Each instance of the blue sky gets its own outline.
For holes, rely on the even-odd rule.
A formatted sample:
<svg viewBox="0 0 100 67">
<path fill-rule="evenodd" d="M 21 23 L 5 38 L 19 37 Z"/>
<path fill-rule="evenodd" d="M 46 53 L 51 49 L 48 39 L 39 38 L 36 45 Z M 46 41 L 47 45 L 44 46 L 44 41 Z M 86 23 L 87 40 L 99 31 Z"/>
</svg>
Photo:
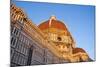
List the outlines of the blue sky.
<svg viewBox="0 0 100 67">
<path fill-rule="evenodd" d="M 21 2 L 18 1 L 14 2 L 15 5 L 23 9 L 28 16 L 28 18 L 32 20 L 34 24 L 35 23 L 37 25 L 41 23 L 41 22 L 49 19 L 51 15 L 55 15 L 56 16 L 58 20 L 64 21 L 65 25 L 69 27 L 68 28 L 76 42 L 76 46 L 81 48 L 85 49 L 85 50 L 94 61 L 95 59 L 95 44 L 96 46 L 95 41 L 95 8 L 94 6 L 86 5 L 82 5 L 66 4 L 61 4 L 47 3 L 31 2 Z"/>
</svg>

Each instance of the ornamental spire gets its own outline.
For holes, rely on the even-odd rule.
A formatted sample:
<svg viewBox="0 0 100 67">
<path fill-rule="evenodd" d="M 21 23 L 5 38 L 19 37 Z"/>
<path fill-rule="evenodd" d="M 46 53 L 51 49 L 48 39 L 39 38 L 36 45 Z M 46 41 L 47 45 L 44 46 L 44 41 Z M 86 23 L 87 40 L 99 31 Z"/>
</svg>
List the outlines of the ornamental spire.
<svg viewBox="0 0 100 67">
<path fill-rule="evenodd" d="M 50 18 L 49 23 L 49 28 L 51 25 L 52 20 L 56 20 L 56 16 L 52 15 Z"/>
<path fill-rule="evenodd" d="M 56 20 L 56 16 L 54 15 L 53 14 L 50 18 L 50 19 L 55 20 Z"/>
</svg>

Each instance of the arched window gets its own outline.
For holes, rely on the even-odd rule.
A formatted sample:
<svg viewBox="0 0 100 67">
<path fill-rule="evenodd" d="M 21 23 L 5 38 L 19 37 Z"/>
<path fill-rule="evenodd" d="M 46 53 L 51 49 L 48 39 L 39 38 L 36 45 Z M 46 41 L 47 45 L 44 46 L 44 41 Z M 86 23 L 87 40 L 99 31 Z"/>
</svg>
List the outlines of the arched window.
<svg viewBox="0 0 100 67">
<path fill-rule="evenodd" d="M 61 37 L 57 37 L 58 41 L 61 41 L 62 40 Z"/>
<path fill-rule="evenodd" d="M 28 54 L 28 58 L 27 65 L 31 65 L 31 62 L 33 50 L 33 46 L 32 45 L 29 49 Z"/>
</svg>

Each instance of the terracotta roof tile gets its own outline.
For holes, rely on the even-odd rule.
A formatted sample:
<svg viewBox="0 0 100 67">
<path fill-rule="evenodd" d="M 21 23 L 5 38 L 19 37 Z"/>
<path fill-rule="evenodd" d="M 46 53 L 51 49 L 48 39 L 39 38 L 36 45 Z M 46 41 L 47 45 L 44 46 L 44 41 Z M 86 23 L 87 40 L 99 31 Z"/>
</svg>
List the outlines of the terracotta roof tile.
<svg viewBox="0 0 100 67">
<path fill-rule="evenodd" d="M 44 22 L 37 26 L 42 30 L 44 30 L 50 28 L 48 27 L 56 28 L 62 30 L 67 30 L 67 29 L 64 23 L 58 20 L 53 20 L 51 21 L 51 25 L 49 27 L 50 20 L 48 20 Z"/>
<path fill-rule="evenodd" d="M 80 48 L 73 48 L 73 54 L 80 52 L 86 53 L 84 49 Z"/>
</svg>

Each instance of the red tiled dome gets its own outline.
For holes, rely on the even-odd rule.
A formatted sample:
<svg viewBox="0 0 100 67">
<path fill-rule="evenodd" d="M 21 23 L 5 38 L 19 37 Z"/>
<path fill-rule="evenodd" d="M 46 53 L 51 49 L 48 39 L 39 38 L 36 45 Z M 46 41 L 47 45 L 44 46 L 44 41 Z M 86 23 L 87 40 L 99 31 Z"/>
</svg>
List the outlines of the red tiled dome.
<svg viewBox="0 0 100 67">
<path fill-rule="evenodd" d="M 80 52 L 85 53 L 86 53 L 84 49 L 80 48 L 73 48 L 73 54 Z"/>
<path fill-rule="evenodd" d="M 58 20 L 54 19 L 53 20 L 51 16 L 51 23 L 50 20 L 48 20 L 44 22 L 37 26 L 42 30 L 44 30 L 50 28 L 48 27 L 55 28 L 62 30 L 67 30 L 67 29 L 64 23 Z"/>
</svg>

